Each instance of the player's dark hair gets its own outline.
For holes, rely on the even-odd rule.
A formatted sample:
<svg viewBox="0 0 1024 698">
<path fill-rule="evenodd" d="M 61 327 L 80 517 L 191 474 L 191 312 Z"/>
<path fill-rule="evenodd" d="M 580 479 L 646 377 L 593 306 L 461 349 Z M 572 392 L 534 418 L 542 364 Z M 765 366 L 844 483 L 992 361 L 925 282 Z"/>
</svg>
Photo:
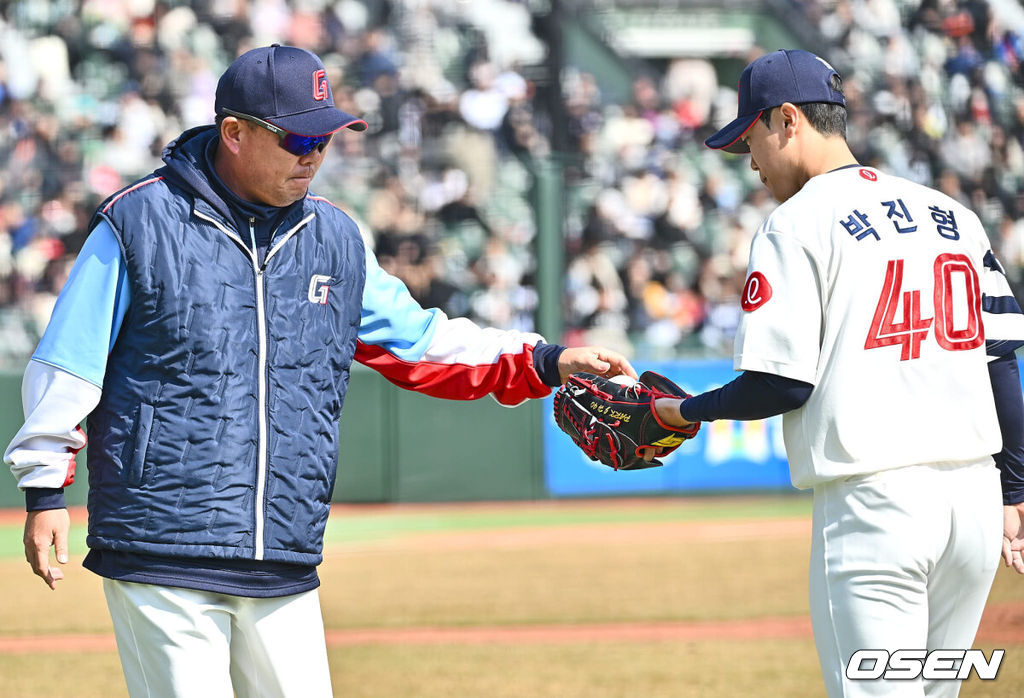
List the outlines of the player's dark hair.
<svg viewBox="0 0 1024 698">
<path fill-rule="evenodd" d="M 847 111 L 845 106 L 837 104 L 813 102 L 815 103 L 802 103 L 797 105 L 813 128 L 824 136 L 840 136 L 846 139 L 847 127 Z M 832 74 L 830 84 L 833 90 L 843 94 L 842 78 L 837 74 Z M 765 111 L 759 116 L 766 126 L 770 126 L 770 119 L 773 108 Z"/>
</svg>

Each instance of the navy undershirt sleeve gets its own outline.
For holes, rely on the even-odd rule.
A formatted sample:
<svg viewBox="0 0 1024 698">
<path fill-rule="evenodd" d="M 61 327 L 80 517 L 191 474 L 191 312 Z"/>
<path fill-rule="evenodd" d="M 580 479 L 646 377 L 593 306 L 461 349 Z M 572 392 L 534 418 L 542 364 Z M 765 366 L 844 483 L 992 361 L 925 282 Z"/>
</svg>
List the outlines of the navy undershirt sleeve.
<svg viewBox="0 0 1024 698">
<path fill-rule="evenodd" d="M 1022 397 L 1019 370 L 1015 355 L 1012 352 L 990 362 L 988 367 L 1003 444 L 1003 450 L 993 456 L 1001 472 L 1003 499 L 1005 505 L 1016 504 L 1024 501 L 1024 397 Z"/>
<path fill-rule="evenodd" d="M 64 488 L 25 488 L 26 512 L 66 508 L 66 504 L 64 494 Z"/>
<path fill-rule="evenodd" d="M 546 385 L 554 387 L 562 384 L 558 367 L 558 360 L 566 347 L 561 345 L 538 342 L 535 346 L 533 352 L 533 360 L 536 371 Z"/>
<path fill-rule="evenodd" d="M 720 388 L 686 399 L 680 406 L 681 416 L 690 422 L 713 421 L 718 419 L 749 420 L 763 419 L 798 408 L 806 402 L 813 389 L 813 385 L 802 381 L 767 373 L 752 371 L 744 371 L 734 380 Z"/>
</svg>

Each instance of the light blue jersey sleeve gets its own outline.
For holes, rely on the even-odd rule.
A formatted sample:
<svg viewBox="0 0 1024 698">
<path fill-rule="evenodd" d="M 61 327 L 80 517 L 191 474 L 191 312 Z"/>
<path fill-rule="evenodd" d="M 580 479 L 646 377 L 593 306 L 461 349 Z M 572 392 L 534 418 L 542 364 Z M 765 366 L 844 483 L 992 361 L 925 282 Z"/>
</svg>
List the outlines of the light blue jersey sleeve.
<svg viewBox="0 0 1024 698">
<path fill-rule="evenodd" d="M 58 298 L 46 329 L 32 359 L 61 369 L 101 388 L 108 355 L 112 350 L 130 302 L 130 290 L 121 249 L 108 223 L 104 221 L 96 226 L 87 239 Z"/>
</svg>

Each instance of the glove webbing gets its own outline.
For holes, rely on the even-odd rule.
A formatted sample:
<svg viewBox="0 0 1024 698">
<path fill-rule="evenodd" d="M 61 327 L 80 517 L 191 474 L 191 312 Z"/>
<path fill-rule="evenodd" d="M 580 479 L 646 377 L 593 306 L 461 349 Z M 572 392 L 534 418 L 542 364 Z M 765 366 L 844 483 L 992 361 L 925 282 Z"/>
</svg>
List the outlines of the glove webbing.
<svg viewBox="0 0 1024 698">
<path fill-rule="evenodd" d="M 597 453 L 600 442 L 600 436 L 596 434 L 595 424 L 599 421 L 595 416 L 591 415 L 585 426 L 580 420 L 576 418 L 572 410 L 568 409 L 567 401 L 562 401 L 561 406 L 563 414 L 577 431 L 580 437 L 579 445 L 585 454 L 593 460 L 598 460 Z M 609 448 L 609 454 L 612 460 L 617 463 L 621 447 L 619 437 L 612 432 L 604 432 Z M 588 384 L 594 387 L 595 392 L 601 393 L 605 397 L 610 398 L 611 396 L 597 388 L 593 383 L 587 381 Z M 618 425 L 618 419 L 616 422 L 608 425 L 614 427 Z M 579 404 L 575 397 L 571 397 L 574 403 Z M 613 469 L 618 470 L 618 464 Z"/>
</svg>

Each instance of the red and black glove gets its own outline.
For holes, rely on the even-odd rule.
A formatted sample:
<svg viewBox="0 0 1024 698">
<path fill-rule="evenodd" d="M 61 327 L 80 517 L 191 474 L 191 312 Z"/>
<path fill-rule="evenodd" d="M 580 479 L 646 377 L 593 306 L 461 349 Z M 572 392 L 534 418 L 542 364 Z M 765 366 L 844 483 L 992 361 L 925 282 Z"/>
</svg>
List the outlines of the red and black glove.
<svg viewBox="0 0 1024 698">
<path fill-rule="evenodd" d="M 619 470 L 639 469 L 664 465 L 658 460 L 645 461 L 642 454 L 645 448 L 659 449 L 661 455 L 671 453 L 686 440 L 695 437 L 700 427 L 700 422 L 684 428 L 674 427 L 660 422 L 653 403 L 658 397 L 687 398 L 691 396 L 662 375 L 649 371 L 642 374 L 637 382 L 627 385 L 589 373 L 574 373 L 558 390 L 554 399 L 554 411 L 556 422 L 591 459 Z"/>
</svg>

